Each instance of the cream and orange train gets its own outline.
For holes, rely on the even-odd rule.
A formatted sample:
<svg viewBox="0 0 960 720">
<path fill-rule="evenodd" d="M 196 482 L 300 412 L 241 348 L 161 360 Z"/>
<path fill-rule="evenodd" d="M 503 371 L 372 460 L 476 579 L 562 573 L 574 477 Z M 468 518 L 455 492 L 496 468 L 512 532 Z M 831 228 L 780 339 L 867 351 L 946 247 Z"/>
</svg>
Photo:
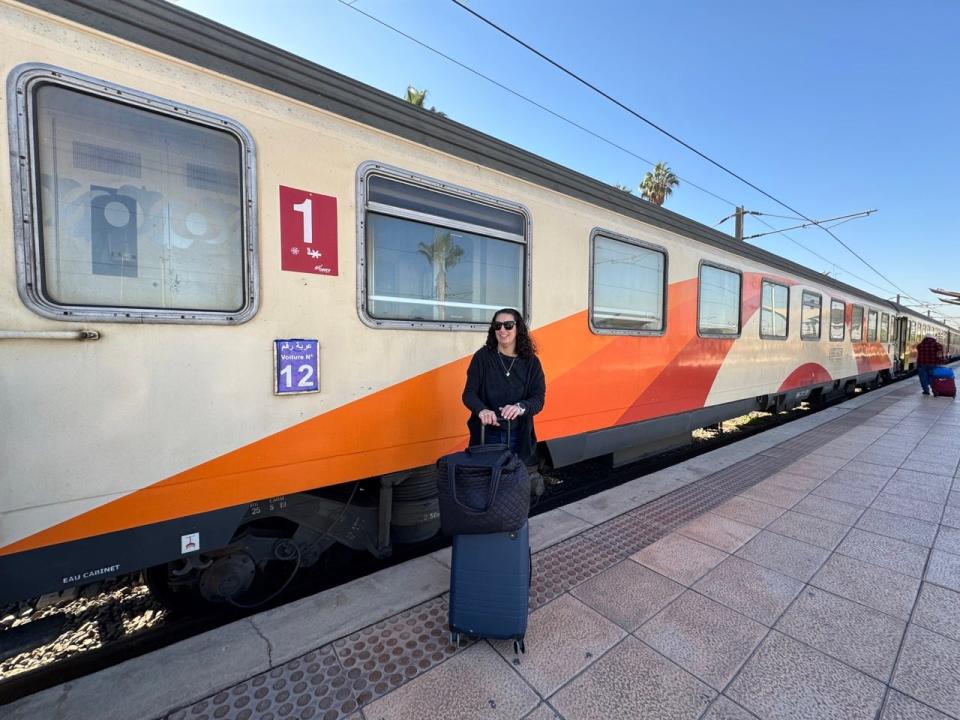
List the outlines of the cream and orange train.
<svg viewBox="0 0 960 720">
<path fill-rule="evenodd" d="M 548 381 L 547 404 L 536 420 L 542 461 L 557 466 L 608 453 L 629 457 L 696 428 L 755 409 L 787 408 L 804 399 L 843 394 L 888 377 L 904 364 L 909 322 L 949 331 L 907 310 L 720 233 L 158 0 L 99 3 L 61 0 L 0 1 L 0 12 L 9 176 L 0 192 L 0 335 L 2 339 L 0 527 L 0 603 L 146 568 L 152 586 L 169 599 L 248 600 L 260 569 L 314 564 L 334 542 L 386 556 L 394 543 L 418 541 L 438 530 L 431 463 L 466 443 L 466 411 L 459 400 L 467 364 L 495 308 L 520 308 L 533 329 Z"/>
</svg>

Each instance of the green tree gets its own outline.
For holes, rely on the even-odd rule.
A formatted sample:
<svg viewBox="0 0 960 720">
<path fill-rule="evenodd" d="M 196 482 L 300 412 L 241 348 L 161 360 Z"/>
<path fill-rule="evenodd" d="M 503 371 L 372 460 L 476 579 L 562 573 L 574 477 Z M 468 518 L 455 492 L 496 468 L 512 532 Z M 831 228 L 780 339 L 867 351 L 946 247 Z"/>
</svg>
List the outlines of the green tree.
<svg viewBox="0 0 960 720">
<path fill-rule="evenodd" d="M 443 232 L 435 235 L 433 242 L 429 243 L 418 242 L 418 253 L 424 256 L 431 266 L 433 273 L 433 282 L 435 297 L 438 302 L 435 308 L 435 319 L 443 320 L 445 315 L 445 303 L 448 287 L 446 278 L 448 270 L 454 267 L 462 258 L 464 254 L 464 248 L 455 242 L 450 232 Z"/>
<path fill-rule="evenodd" d="M 407 87 L 405 101 L 420 108 L 424 108 L 424 103 L 428 94 L 428 89 L 419 90 L 411 85 Z"/>
<path fill-rule="evenodd" d="M 674 187 L 679 186 L 679 180 L 666 163 L 661 161 L 656 164 L 653 170 L 647 173 L 640 185 L 641 197 L 661 207 L 666 198 L 670 196 Z"/>
<path fill-rule="evenodd" d="M 413 105 L 422 109 L 426 109 L 445 118 L 446 114 L 438 110 L 433 106 L 426 108 L 425 101 L 429 92 L 426 88 L 421 90 L 409 85 L 406 91 L 405 101 Z"/>
<path fill-rule="evenodd" d="M 614 186 L 616 189 L 628 194 L 632 194 L 633 190 L 626 185 L 618 183 L 617 182 Z"/>
</svg>

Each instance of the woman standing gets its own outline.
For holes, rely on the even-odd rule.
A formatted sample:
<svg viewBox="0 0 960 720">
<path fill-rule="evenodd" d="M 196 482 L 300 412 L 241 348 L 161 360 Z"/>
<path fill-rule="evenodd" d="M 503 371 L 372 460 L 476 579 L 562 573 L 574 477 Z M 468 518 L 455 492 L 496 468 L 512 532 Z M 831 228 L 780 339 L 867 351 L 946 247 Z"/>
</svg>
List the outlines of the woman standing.
<svg viewBox="0 0 960 720">
<path fill-rule="evenodd" d="M 527 465 L 535 465 L 537 461 L 535 454 L 536 442 L 533 418 L 543 407 L 545 398 L 545 378 L 541 364 L 536 355 L 536 347 L 519 312 L 513 309 L 505 308 L 496 312 L 492 320 L 485 345 L 475 353 L 468 369 L 466 383 L 462 397 L 464 403 L 471 413 L 468 423 L 471 445 L 480 444 L 481 426 L 487 426 L 486 443 L 506 443 L 506 429 L 499 425 L 496 414 L 511 422 L 510 446 Z"/>
</svg>

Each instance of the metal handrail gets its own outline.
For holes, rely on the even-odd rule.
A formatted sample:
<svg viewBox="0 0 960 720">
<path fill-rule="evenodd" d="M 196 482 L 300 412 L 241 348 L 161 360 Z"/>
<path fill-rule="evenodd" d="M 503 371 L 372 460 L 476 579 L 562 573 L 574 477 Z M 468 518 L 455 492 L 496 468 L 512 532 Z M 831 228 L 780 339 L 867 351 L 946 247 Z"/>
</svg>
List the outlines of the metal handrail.
<svg viewBox="0 0 960 720">
<path fill-rule="evenodd" d="M 32 340 L 36 339 L 43 340 L 77 340 L 81 341 L 90 340 L 96 340 L 100 339 L 100 333 L 97 331 L 80 329 L 82 330 L 60 331 L 30 331 L 0 330 L 0 340 L 10 340 L 23 339 Z"/>
</svg>

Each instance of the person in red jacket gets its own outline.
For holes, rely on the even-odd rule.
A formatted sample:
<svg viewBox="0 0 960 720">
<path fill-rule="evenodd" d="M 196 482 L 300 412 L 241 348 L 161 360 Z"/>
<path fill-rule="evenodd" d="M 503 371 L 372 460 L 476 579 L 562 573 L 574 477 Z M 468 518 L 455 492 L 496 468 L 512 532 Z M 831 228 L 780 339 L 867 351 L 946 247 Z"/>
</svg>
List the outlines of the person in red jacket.
<svg viewBox="0 0 960 720">
<path fill-rule="evenodd" d="M 924 338 L 917 346 L 917 368 L 918 376 L 922 389 L 922 395 L 930 395 L 930 371 L 935 367 L 943 363 L 943 346 L 930 334 L 926 334 Z"/>
</svg>

